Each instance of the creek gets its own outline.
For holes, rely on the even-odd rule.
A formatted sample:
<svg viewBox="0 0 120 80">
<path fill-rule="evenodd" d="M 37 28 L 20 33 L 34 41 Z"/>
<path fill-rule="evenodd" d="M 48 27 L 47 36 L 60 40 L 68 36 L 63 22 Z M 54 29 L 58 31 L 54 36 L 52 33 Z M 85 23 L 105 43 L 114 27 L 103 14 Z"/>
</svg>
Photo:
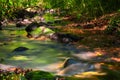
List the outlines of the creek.
<svg viewBox="0 0 120 80">
<path fill-rule="evenodd" d="M 75 45 L 59 43 L 54 41 L 48 41 L 32 40 L 26 37 L 26 32 L 24 30 L 14 29 L 10 29 L 0 31 L 0 59 L 3 59 L 3 61 L 1 61 L 2 64 L 15 66 L 23 68 L 31 68 L 37 70 L 41 70 L 51 72 L 57 73 L 60 69 L 60 68 L 64 62 L 66 58 L 72 57 L 71 54 L 77 53 L 81 51 L 74 46 Z M 18 52 L 14 52 L 15 49 L 19 47 L 24 47 L 29 49 L 27 50 Z M 86 67 L 87 65 L 84 63 L 82 64 L 80 64 L 78 65 L 83 69 L 85 64 Z M 71 71 L 74 72 L 74 71 L 75 70 Z M 83 66 L 81 66 L 80 65 L 83 65 Z M 85 66 L 85 70 L 86 68 Z M 84 72 L 83 70 L 82 72 Z"/>
</svg>

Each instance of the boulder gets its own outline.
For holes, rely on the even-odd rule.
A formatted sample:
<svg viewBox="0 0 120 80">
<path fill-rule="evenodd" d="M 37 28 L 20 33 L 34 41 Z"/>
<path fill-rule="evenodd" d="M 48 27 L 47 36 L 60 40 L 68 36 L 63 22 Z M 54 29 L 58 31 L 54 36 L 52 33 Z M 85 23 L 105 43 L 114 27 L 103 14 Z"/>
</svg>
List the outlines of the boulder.
<svg viewBox="0 0 120 80">
<path fill-rule="evenodd" d="M 58 71 L 57 75 L 64 76 L 70 76 L 82 73 L 84 72 L 93 71 L 97 69 L 100 69 L 100 65 L 96 64 L 92 64 L 88 62 L 80 60 L 78 60 L 71 58 L 67 58 L 69 59 L 66 59 L 61 70 L 59 71 Z"/>
<path fill-rule="evenodd" d="M 38 28 L 39 26 L 40 25 L 36 22 L 32 22 L 34 23 L 29 24 L 25 29 L 27 33 L 27 37 L 32 37 L 32 36 L 31 32 Z"/>
<path fill-rule="evenodd" d="M 42 36 L 43 35 L 48 37 L 49 36 L 53 34 L 55 32 L 47 26 L 50 26 L 48 24 L 43 22 L 37 23 L 38 22 L 34 22 L 30 24 L 25 28 L 27 29 L 25 29 L 27 33 L 27 37 L 30 37 L 28 38 L 32 37 L 36 38 Z"/>
<path fill-rule="evenodd" d="M 91 64 L 87 63 L 79 62 L 80 63 L 72 64 L 69 66 L 63 69 L 57 73 L 57 75 L 66 76 L 70 76 L 78 74 L 89 71 L 94 71 L 95 70 L 95 66 Z"/>
<path fill-rule="evenodd" d="M 85 37 L 78 37 L 78 36 L 67 33 L 56 33 L 54 34 L 49 37 L 53 40 L 55 40 L 59 42 L 65 43 L 76 42 L 81 40 Z"/>
<path fill-rule="evenodd" d="M 67 59 L 66 59 L 63 65 L 63 68 L 65 68 L 73 64 L 75 64 L 79 62 L 74 59 L 70 58 L 69 58 Z"/>
</svg>

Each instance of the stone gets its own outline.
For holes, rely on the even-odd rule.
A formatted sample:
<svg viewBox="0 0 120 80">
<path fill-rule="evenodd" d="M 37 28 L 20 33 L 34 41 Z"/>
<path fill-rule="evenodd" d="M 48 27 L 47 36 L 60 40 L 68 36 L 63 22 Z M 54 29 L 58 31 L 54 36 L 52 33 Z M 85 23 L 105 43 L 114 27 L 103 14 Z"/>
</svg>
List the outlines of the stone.
<svg viewBox="0 0 120 80">
<path fill-rule="evenodd" d="M 79 37 L 71 34 L 61 33 L 56 33 L 52 35 L 49 37 L 53 40 L 55 40 L 59 42 L 65 43 L 76 42 L 81 40 L 85 37 Z"/>
<path fill-rule="evenodd" d="M 63 68 L 65 68 L 73 64 L 75 64 L 79 62 L 74 59 L 70 58 L 69 58 L 67 59 L 66 59 L 63 65 Z"/>
<path fill-rule="evenodd" d="M 28 50 L 30 48 L 23 47 L 20 47 L 16 48 L 12 51 L 15 52 L 22 52 Z"/>
<path fill-rule="evenodd" d="M 17 22 L 16 25 L 17 28 L 20 28 L 25 26 L 26 25 L 21 22 Z"/>
<path fill-rule="evenodd" d="M 32 37 L 37 38 L 43 35 L 48 37 L 49 36 L 53 34 L 55 32 L 47 26 L 50 26 L 46 23 L 42 22 L 39 23 L 35 22 L 30 24 L 25 28 L 27 29 L 25 29 L 27 33 L 27 37 L 30 37 L 28 38 Z"/>
<path fill-rule="evenodd" d="M 31 33 L 33 31 L 39 27 L 39 24 L 36 22 L 32 22 L 34 23 L 29 24 L 25 29 L 27 33 L 27 36 L 28 38 L 33 37 Z"/>
<path fill-rule="evenodd" d="M 57 73 L 57 75 L 66 76 L 70 76 L 74 75 L 85 72 L 90 71 L 94 71 L 95 70 L 95 66 L 91 64 L 80 62 L 79 63 L 73 64 L 65 68 Z"/>
</svg>

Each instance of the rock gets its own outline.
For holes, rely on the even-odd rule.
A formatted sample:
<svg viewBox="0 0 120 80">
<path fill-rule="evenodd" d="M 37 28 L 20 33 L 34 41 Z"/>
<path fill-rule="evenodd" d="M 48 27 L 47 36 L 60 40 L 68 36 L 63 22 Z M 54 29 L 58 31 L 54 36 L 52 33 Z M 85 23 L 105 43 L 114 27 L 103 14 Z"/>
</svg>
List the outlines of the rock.
<svg viewBox="0 0 120 80">
<path fill-rule="evenodd" d="M 24 47 L 19 47 L 15 49 L 14 48 L 13 52 L 22 52 L 28 50 L 28 48 Z"/>
<path fill-rule="evenodd" d="M 65 68 L 73 64 L 75 64 L 79 62 L 74 59 L 70 58 L 69 58 L 67 59 L 66 59 L 63 65 L 63 68 Z"/>
<path fill-rule="evenodd" d="M 28 38 L 32 37 L 36 38 L 41 36 L 44 35 L 48 37 L 49 36 L 53 34 L 55 32 L 47 26 L 50 26 L 46 23 L 42 22 L 39 23 L 35 22 L 33 23 L 32 23 L 25 28 L 27 29 L 25 29 L 27 33 L 27 37 L 30 37 Z"/>
<path fill-rule="evenodd" d="M 70 65 L 57 73 L 57 75 L 66 76 L 70 76 L 84 72 L 91 71 L 95 70 L 95 66 L 91 64 L 80 62 L 79 63 L 73 64 Z"/>
<path fill-rule="evenodd" d="M 72 42 L 76 42 L 81 40 L 85 37 L 79 37 L 71 34 L 61 33 L 56 33 L 52 35 L 49 37 L 53 40 L 57 40 L 55 41 L 66 43 Z"/>
<path fill-rule="evenodd" d="M 29 38 L 34 36 L 30 33 L 39 27 L 39 24 L 36 22 L 32 22 L 34 23 L 29 24 L 25 29 L 27 33 L 27 37 L 29 37 Z"/>
<path fill-rule="evenodd" d="M 63 65 L 63 67 L 57 74 L 57 75 L 64 76 L 70 76 L 84 72 L 91 71 L 93 71 L 97 69 L 98 67 L 99 69 L 98 64 L 96 67 L 96 64 L 91 64 L 88 62 L 87 62 L 80 60 L 78 61 L 74 59 L 70 58 L 66 59 Z"/>
<path fill-rule="evenodd" d="M 30 24 L 24 29 L 28 32 L 31 32 L 32 31 L 38 27 L 39 27 L 39 24 L 36 22 L 34 22 Z"/>
<path fill-rule="evenodd" d="M 72 54 L 72 56 L 80 60 L 84 60 L 87 61 L 96 59 L 97 55 L 98 56 L 95 52 L 87 51 L 82 51 L 84 52 L 80 52 L 76 54 Z"/>
<path fill-rule="evenodd" d="M 26 25 L 21 22 L 17 22 L 19 23 L 16 23 L 16 27 L 19 28 L 24 27 Z"/>
</svg>

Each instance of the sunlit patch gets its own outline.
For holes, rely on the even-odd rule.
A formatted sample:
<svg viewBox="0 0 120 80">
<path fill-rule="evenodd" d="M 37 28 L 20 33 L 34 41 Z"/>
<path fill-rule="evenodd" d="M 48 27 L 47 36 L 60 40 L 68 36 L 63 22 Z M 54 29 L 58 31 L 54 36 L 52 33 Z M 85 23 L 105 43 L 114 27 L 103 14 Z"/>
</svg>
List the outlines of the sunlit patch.
<svg viewBox="0 0 120 80">
<path fill-rule="evenodd" d="M 84 78 L 88 77 L 89 78 L 95 76 L 102 76 L 107 74 L 103 72 L 99 72 L 89 71 L 91 72 L 86 72 L 79 74 L 75 75 L 75 77 L 79 77 Z"/>
<path fill-rule="evenodd" d="M 112 57 L 111 59 L 115 61 L 120 62 L 120 58 L 118 58 Z"/>
<path fill-rule="evenodd" d="M 104 55 L 100 52 L 95 52 L 96 54 L 96 56 L 101 56 Z"/>
<path fill-rule="evenodd" d="M 46 65 L 47 66 L 40 66 L 36 68 L 39 69 L 46 71 L 54 72 L 58 72 L 62 66 L 62 63 L 64 62 L 60 61 L 59 62 Z"/>
<path fill-rule="evenodd" d="M 78 54 L 72 54 L 73 56 L 79 59 L 89 60 L 98 56 L 93 52 L 87 51 L 89 52 L 82 52 Z"/>
<path fill-rule="evenodd" d="M 18 55 L 20 56 L 14 56 L 10 59 L 19 60 L 30 60 L 25 56 Z"/>
</svg>

